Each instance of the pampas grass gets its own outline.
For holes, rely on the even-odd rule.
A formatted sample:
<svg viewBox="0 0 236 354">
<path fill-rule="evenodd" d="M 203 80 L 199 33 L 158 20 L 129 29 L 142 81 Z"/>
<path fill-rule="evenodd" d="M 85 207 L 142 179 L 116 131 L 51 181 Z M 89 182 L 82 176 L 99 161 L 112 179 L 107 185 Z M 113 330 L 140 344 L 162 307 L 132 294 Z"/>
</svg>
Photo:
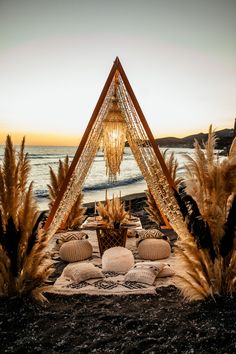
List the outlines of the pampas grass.
<svg viewBox="0 0 236 354">
<path fill-rule="evenodd" d="M 146 201 L 147 207 L 146 207 L 143 209 L 147 212 L 149 220 L 150 220 L 157 224 L 159 227 L 164 223 L 161 215 L 160 210 L 156 203 L 155 199 L 154 199 L 150 189 L 149 189 L 145 192 L 147 200 Z"/>
<path fill-rule="evenodd" d="M 215 149 L 217 141 L 210 125 L 207 143 L 201 148 L 199 143 L 196 140 L 194 145 L 195 153 L 195 157 L 186 156 L 187 161 L 186 170 L 186 178 L 184 182 L 184 186 L 178 197 L 178 202 L 190 234 L 183 239 L 180 234 L 175 248 L 177 272 L 176 283 L 187 300 L 196 300 L 222 295 L 235 295 L 236 291 L 236 236 L 235 232 L 236 222 L 236 143 L 234 139 L 228 156 L 221 161 L 215 153 Z"/>
<path fill-rule="evenodd" d="M 30 167 L 28 156 L 24 151 L 25 138 L 22 142 L 18 155 L 13 146 L 10 136 L 7 136 L 3 163 L 0 167 L 0 296 L 19 296 L 31 294 L 38 299 L 43 300 L 47 300 L 43 295 L 42 290 L 46 280 L 53 271 L 52 262 L 46 251 L 48 241 L 41 226 L 42 216 L 38 210 L 34 199 L 32 195 L 33 191 L 33 184 L 28 182 Z"/>
<path fill-rule="evenodd" d="M 118 228 L 122 222 L 126 219 L 128 219 L 128 212 L 125 211 L 125 208 L 124 203 L 121 202 L 120 198 L 116 197 L 110 200 L 107 200 L 105 204 L 101 202 L 98 203 L 96 207 L 97 210 L 99 215 L 100 215 L 107 226 L 108 227 Z"/>
<path fill-rule="evenodd" d="M 50 210 L 55 201 L 69 169 L 69 159 L 67 155 L 63 161 L 59 160 L 59 164 L 57 174 L 53 170 L 50 166 L 50 184 L 48 185 L 49 193 L 49 206 Z M 82 207 L 83 195 L 81 192 L 71 209 L 69 214 L 66 216 L 62 226 L 65 229 L 71 229 L 75 230 L 79 228 L 83 221 L 84 221 L 85 217 L 86 208 Z"/>
</svg>

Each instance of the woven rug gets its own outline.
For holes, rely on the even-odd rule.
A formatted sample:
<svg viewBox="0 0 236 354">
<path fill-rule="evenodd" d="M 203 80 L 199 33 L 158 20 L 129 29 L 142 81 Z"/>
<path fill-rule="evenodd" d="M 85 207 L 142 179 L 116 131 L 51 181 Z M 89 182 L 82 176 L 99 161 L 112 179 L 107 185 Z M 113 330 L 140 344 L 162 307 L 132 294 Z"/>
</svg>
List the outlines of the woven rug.
<svg viewBox="0 0 236 354">
<path fill-rule="evenodd" d="M 155 283 L 151 286 L 143 283 L 123 281 L 126 273 L 108 272 L 103 272 L 104 278 L 91 279 L 77 283 L 65 277 L 64 277 L 63 271 L 61 275 L 56 281 L 53 286 L 50 286 L 47 292 L 68 295 L 76 294 L 111 295 L 145 294 L 157 294 L 157 288 L 165 286 L 174 285 L 174 276 L 162 278 L 156 278 Z M 86 231 L 89 237 L 88 240 L 92 244 L 93 250 L 92 258 L 82 262 L 90 262 L 102 270 L 102 260 L 99 251 L 96 233 L 95 231 Z M 135 263 L 145 261 L 140 259 L 137 252 L 136 242 L 136 238 L 132 237 L 131 238 L 127 238 L 126 247 L 132 251 L 135 259 Z M 169 264 L 174 270 L 174 264 L 175 258 L 172 253 L 169 258 L 158 261 L 160 263 Z M 54 254 L 55 262 L 58 262 L 59 257 L 56 252 Z M 56 234 L 53 242 L 55 242 L 58 236 Z M 51 250 L 52 252 L 55 246 L 51 245 Z"/>
</svg>

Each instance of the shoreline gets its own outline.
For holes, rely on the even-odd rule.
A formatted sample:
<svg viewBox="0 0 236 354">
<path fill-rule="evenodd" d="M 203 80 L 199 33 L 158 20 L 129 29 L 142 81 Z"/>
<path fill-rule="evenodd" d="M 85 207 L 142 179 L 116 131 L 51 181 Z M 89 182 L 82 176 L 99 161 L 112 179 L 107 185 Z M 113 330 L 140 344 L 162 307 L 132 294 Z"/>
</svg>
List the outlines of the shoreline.
<svg viewBox="0 0 236 354">
<path fill-rule="evenodd" d="M 146 193 L 144 192 L 135 192 L 137 193 L 126 194 L 128 195 L 121 196 L 121 200 L 123 201 L 127 201 L 131 200 L 131 201 L 135 200 L 139 200 L 143 198 L 147 199 L 146 198 Z M 86 202 L 88 203 L 83 203 L 83 206 L 89 208 L 94 208 L 94 203 L 96 202 Z M 102 200 L 101 201 L 101 202 L 105 202 L 105 199 L 104 199 Z"/>
<path fill-rule="evenodd" d="M 131 200 L 132 201 L 136 199 L 146 198 L 146 194 L 145 191 L 140 192 L 128 193 L 122 196 L 121 197 L 122 201 L 127 201 Z M 94 205 L 95 201 L 98 202 L 100 201 L 103 202 L 105 201 L 105 193 L 103 190 L 102 197 L 103 198 L 95 198 L 94 201 L 84 202 L 82 203 L 82 207 L 83 206 L 90 209 L 90 208 L 94 208 Z M 41 211 L 47 211 L 48 209 L 48 200 L 49 199 L 43 198 L 47 200 L 43 201 L 43 202 L 36 198 L 38 206 Z M 112 199 L 113 198 L 109 196 L 108 199 Z M 113 194 L 116 196 L 118 196 L 118 194 Z M 85 199 L 87 198 L 82 198 Z"/>
</svg>

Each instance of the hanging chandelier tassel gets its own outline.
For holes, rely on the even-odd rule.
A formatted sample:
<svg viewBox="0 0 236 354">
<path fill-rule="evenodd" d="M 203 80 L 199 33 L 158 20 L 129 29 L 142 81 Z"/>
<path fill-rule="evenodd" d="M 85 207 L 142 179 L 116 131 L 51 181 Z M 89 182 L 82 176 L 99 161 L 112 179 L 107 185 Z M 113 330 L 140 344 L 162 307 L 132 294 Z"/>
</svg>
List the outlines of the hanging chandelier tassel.
<svg viewBox="0 0 236 354">
<path fill-rule="evenodd" d="M 126 138 L 127 125 L 126 124 L 121 111 L 118 105 L 118 100 L 115 92 L 114 96 L 111 99 L 111 106 L 105 119 L 103 123 L 103 144 L 104 156 L 106 163 L 106 173 L 108 176 L 110 182 L 115 181 L 117 177 L 117 174 L 120 174 L 120 167 L 123 157 Z"/>
</svg>

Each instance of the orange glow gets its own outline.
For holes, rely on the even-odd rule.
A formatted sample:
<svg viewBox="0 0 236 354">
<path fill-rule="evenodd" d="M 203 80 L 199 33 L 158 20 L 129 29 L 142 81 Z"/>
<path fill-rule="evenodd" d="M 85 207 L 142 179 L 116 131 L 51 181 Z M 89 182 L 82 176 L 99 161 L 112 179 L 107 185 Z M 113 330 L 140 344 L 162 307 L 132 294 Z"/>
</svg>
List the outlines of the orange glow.
<svg viewBox="0 0 236 354">
<path fill-rule="evenodd" d="M 0 144 L 5 144 L 6 136 L 10 135 L 14 144 L 16 144 L 16 145 L 21 143 L 23 137 L 25 136 L 26 140 L 26 145 L 52 146 L 78 146 L 79 142 L 80 142 L 81 136 L 79 135 L 66 135 L 42 133 L 30 133 L 18 132 L 10 131 L 8 132 L 1 132 L 0 135 Z"/>
</svg>

